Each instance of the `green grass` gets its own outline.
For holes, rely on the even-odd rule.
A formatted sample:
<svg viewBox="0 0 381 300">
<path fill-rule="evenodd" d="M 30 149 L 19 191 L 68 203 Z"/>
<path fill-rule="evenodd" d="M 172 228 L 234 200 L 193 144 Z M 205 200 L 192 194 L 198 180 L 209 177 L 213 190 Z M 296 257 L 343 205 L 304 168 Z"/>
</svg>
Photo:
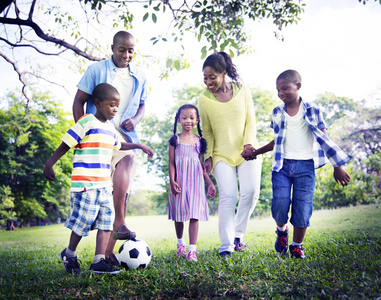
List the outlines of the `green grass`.
<svg viewBox="0 0 381 300">
<path fill-rule="evenodd" d="M 0 231 L 0 299 L 206 299 L 267 299 L 271 298 L 364 299 L 381 299 L 381 205 L 373 205 L 314 212 L 304 243 L 308 260 L 298 260 L 278 257 L 274 252 L 275 228 L 274 222 L 270 217 L 256 218 L 250 221 L 246 238 L 249 250 L 244 253 L 236 253 L 232 258 L 222 259 L 218 256 L 219 237 L 217 232 L 218 220 L 213 216 L 210 221 L 200 223 L 198 250 L 199 263 L 189 263 L 175 256 L 176 243 L 173 224 L 164 216 L 130 217 L 126 220 L 130 227 L 137 231 L 138 237 L 146 241 L 152 250 L 153 256 L 150 266 L 146 270 L 126 271 L 114 276 L 89 274 L 88 270 L 94 254 L 95 233 L 82 240 L 78 250 L 78 256 L 81 261 L 82 274 L 78 276 L 66 274 L 59 258 L 60 251 L 67 245 L 70 232 L 62 224 L 22 229 L 12 232 Z M 122 244 L 118 240 L 117 247 Z"/>
</svg>

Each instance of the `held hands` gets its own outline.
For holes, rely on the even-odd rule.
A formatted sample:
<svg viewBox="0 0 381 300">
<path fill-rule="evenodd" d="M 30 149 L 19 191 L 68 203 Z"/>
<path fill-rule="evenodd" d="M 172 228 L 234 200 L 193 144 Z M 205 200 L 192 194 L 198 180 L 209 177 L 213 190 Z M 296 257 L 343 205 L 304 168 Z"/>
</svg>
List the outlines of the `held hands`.
<svg viewBox="0 0 381 300">
<path fill-rule="evenodd" d="M 337 183 L 342 185 L 343 186 L 349 185 L 348 184 L 350 180 L 350 177 L 344 169 L 340 166 L 334 168 L 334 172 L 333 174 L 334 178 Z"/>
<path fill-rule="evenodd" d="M 135 129 L 136 125 L 137 125 L 137 121 L 136 121 L 133 119 L 128 119 L 126 120 L 119 126 L 129 132 Z"/>
<path fill-rule="evenodd" d="M 242 151 L 241 155 L 244 159 L 248 161 L 248 160 L 252 160 L 257 158 L 257 155 L 255 153 L 256 149 L 253 146 L 249 145 L 245 145 L 244 148 L 243 153 Z"/>
</svg>

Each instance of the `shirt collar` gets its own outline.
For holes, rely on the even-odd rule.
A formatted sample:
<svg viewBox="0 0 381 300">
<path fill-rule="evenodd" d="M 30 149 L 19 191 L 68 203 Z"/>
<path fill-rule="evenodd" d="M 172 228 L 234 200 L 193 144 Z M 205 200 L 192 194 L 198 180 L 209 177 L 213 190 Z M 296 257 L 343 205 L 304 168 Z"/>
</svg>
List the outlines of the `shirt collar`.
<svg viewBox="0 0 381 300">
<path fill-rule="evenodd" d="M 128 66 L 129 72 L 131 76 L 137 73 L 136 70 L 137 67 L 133 64 L 129 63 Z M 108 64 L 110 68 L 111 69 L 115 71 L 116 71 L 117 68 L 113 61 L 112 56 L 108 59 Z"/>
</svg>

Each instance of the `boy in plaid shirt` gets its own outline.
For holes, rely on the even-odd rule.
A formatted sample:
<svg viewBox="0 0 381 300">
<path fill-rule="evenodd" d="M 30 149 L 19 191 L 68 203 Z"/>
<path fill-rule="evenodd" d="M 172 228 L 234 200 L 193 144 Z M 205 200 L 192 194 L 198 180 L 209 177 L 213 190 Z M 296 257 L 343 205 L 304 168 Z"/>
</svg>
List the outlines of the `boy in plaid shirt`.
<svg viewBox="0 0 381 300">
<path fill-rule="evenodd" d="M 274 158 L 272 166 L 272 183 L 273 195 L 271 211 L 273 217 L 277 224 L 275 248 L 276 252 L 281 255 L 287 254 L 289 247 L 291 257 L 302 259 L 306 258 L 302 244 L 312 213 L 315 182 L 315 169 L 321 167 L 329 161 L 334 167 L 334 179 L 344 187 L 348 184 L 350 177 L 341 166 L 352 158 L 342 151 L 326 134 L 326 126 L 319 107 L 312 103 L 304 102 L 298 93 L 301 87 L 301 76 L 296 70 L 287 70 L 280 74 L 276 81 L 278 96 L 284 103 L 274 109 L 271 127 L 274 131 L 274 140 L 259 149 L 252 149 L 242 154 L 245 159 L 255 159 L 257 155 L 274 150 Z M 287 224 L 290 205 L 291 207 L 291 214 L 290 223 L 294 226 L 292 246 L 288 247 L 288 230 Z"/>
</svg>

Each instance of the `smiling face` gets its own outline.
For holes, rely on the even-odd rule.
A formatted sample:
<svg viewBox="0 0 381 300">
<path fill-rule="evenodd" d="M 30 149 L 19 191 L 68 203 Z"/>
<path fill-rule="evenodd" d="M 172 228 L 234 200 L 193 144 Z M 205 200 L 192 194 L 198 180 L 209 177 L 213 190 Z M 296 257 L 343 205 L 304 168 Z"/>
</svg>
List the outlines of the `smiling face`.
<svg viewBox="0 0 381 300">
<path fill-rule="evenodd" d="M 134 55 L 135 41 L 133 37 L 119 37 L 119 39 L 118 37 L 112 46 L 111 46 L 113 54 L 112 58 L 114 63 L 116 67 L 121 68 L 127 68 Z"/>
<path fill-rule="evenodd" d="M 284 79 L 280 79 L 276 81 L 276 87 L 278 92 L 278 96 L 286 105 L 294 103 L 294 101 L 298 101 L 299 99 L 299 90 L 301 86 L 301 83 L 294 83 Z"/>
<path fill-rule="evenodd" d="M 203 71 L 204 73 L 204 82 L 208 89 L 213 93 L 217 92 L 219 88 L 223 85 L 225 81 L 226 71 L 219 73 L 211 67 L 210 66 L 206 66 Z"/>
<path fill-rule="evenodd" d="M 96 99 L 95 98 L 94 103 L 97 109 L 97 111 L 95 115 L 96 118 L 102 122 L 106 122 L 108 120 L 112 120 L 115 116 L 117 112 L 120 101 L 120 97 L 118 93 L 114 93 L 106 99 L 102 101 L 98 100 L 100 99 Z"/>
<path fill-rule="evenodd" d="M 195 109 L 193 108 L 187 108 L 181 110 L 180 115 L 178 121 L 182 127 L 183 131 L 192 131 L 198 122 L 197 113 Z"/>
</svg>

